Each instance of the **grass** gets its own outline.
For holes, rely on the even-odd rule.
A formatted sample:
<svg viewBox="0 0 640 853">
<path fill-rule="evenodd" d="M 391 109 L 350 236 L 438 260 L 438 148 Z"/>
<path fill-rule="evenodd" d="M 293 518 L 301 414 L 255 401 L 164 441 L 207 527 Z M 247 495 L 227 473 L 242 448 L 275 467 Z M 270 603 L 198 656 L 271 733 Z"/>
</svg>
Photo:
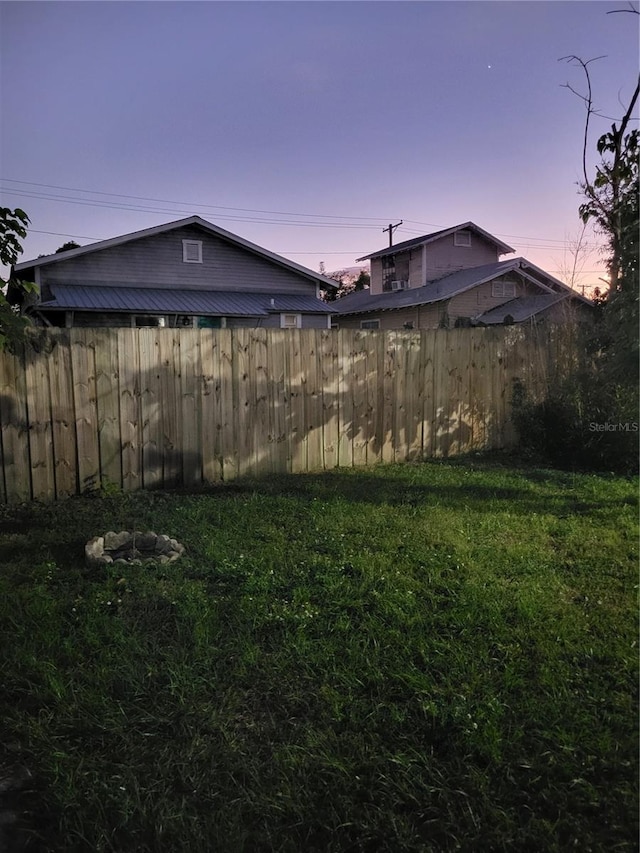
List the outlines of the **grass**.
<svg viewBox="0 0 640 853">
<path fill-rule="evenodd" d="M 637 849 L 637 483 L 623 478 L 571 474 L 470 459 L 245 481 L 197 494 L 142 493 L 73 499 L 54 505 L 0 509 L 0 613 L 2 678 L 0 731 L 5 767 L 27 766 L 32 778 L 9 804 L 20 812 L 12 832 L 34 851 L 349 853 L 424 853 L 428 851 L 629 851 Z M 95 534 L 132 527 L 167 533 L 187 545 L 187 556 L 169 567 L 86 570 L 82 545 Z"/>
</svg>

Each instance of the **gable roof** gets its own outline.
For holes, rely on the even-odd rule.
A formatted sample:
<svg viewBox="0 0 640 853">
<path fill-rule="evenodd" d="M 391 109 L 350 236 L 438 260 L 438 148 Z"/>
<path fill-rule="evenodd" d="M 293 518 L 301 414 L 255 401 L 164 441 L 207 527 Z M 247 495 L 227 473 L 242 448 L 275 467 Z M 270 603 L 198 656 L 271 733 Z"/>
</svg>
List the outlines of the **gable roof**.
<svg viewBox="0 0 640 853">
<path fill-rule="evenodd" d="M 522 257 L 514 259 L 481 266 L 463 269 L 418 288 L 373 295 L 368 291 L 361 291 L 342 298 L 336 303 L 339 314 L 355 314 L 397 309 L 438 302 L 449 299 L 465 291 L 480 285 L 515 270 L 538 286 L 545 293 L 552 294 L 559 293 L 568 294 L 590 305 L 589 301 L 560 281 Z"/>
<path fill-rule="evenodd" d="M 571 299 L 570 295 L 565 293 L 551 293 L 542 295 L 519 297 L 511 300 L 476 317 L 473 321 L 480 325 L 502 325 L 507 317 L 511 317 L 514 323 L 519 323 L 530 319 L 537 314 L 547 309 L 553 305 Z"/>
<path fill-rule="evenodd" d="M 186 289 L 170 290 L 161 288 L 119 287 L 75 284 L 71 285 L 52 283 L 48 286 L 53 297 L 40 303 L 37 309 L 73 310 L 77 311 L 140 312 L 147 314 L 194 314 L 204 316 L 265 316 L 275 313 L 286 312 L 326 314 L 337 311 L 331 304 L 303 294 L 252 293 L 193 290 Z"/>
<path fill-rule="evenodd" d="M 433 242 L 461 230 L 468 230 L 473 231 L 495 245 L 499 250 L 499 254 L 504 254 L 513 253 L 514 249 L 491 234 L 470 221 L 450 228 L 441 230 L 402 242 L 375 252 L 357 259 L 357 262 L 380 257 L 405 251 Z"/>
<path fill-rule="evenodd" d="M 309 279 L 325 287 L 338 288 L 337 282 L 255 244 L 203 219 L 196 214 L 182 219 L 94 243 L 75 249 L 45 256 L 29 261 L 24 261 L 15 265 L 14 271 L 19 272 L 66 261 L 84 255 L 123 245 L 133 241 L 146 238 L 188 226 L 194 226 L 243 248 L 250 252 Z"/>
</svg>

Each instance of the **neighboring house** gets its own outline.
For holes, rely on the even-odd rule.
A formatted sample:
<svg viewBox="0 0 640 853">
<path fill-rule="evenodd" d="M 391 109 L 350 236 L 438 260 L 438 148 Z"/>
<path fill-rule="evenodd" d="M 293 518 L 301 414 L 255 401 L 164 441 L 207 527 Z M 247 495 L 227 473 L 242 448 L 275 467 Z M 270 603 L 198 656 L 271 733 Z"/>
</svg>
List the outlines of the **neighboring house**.
<svg viewBox="0 0 640 853">
<path fill-rule="evenodd" d="M 371 284 L 369 290 L 351 294 L 335 302 L 337 313 L 333 325 L 343 328 L 396 329 L 429 329 L 441 327 L 537 322 L 543 319 L 561 323 L 571 317 L 585 317 L 591 315 L 591 302 L 524 258 L 500 261 L 500 256 L 514 252 L 512 248 L 470 221 L 461 225 L 405 241 L 358 259 L 371 261 Z"/>
<path fill-rule="evenodd" d="M 56 326 L 133 326 L 319 328 L 330 328 L 334 308 L 320 299 L 320 289 L 337 288 L 336 282 L 228 232 L 196 216 L 191 217 L 16 265 L 14 271 L 17 278 L 35 282 L 39 289 L 38 300 L 25 310 L 40 324 Z"/>
</svg>

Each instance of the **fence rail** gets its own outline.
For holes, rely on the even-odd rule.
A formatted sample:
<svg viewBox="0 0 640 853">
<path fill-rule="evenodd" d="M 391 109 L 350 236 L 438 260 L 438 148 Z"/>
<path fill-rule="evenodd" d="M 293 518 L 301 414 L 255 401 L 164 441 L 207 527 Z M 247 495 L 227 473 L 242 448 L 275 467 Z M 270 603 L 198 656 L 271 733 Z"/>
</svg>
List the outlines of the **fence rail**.
<svg viewBox="0 0 640 853">
<path fill-rule="evenodd" d="M 112 484 L 123 489 L 193 486 L 255 473 L 296 472 L 426 458 L 508 446 L 514 439 L 509 407 L 513 380 L 520 379 L 535 396 L 571 361 L 571 332 L 563 326 L 538 330 L 512 326 L 495 329 L 463 329 L 411 332 L 302 330 L 78 329 L 41 331 L 19 354 L 0 353 L 0 449 L 2 456 L 0 501 L 51 500 Z"/>
</svg>

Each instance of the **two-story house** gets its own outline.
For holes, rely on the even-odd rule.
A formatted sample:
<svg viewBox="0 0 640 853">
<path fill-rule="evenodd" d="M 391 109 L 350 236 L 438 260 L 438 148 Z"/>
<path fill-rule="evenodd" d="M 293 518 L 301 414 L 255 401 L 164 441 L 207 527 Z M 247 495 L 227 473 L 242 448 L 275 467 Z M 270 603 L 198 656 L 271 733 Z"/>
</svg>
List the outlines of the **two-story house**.
<svg viewBox="0 0 640 853">
<path fill-rule="evenodd" d="M 548 273 L 521 257 L 500 261 L 501 256 L 515 252 L 513 248 L 471 222 L 398 243 L 359 258 L 358 263 L 369 259 L 371 266 L 371 282 L 369 290 L 351 294 L 334 303 L 338 312 L 333 323 L 341 328 L 390 329 L 427 329 L 455 326 L 533 322 L 546 319 L 560 323 L 573 316 L 590 313 L 591 303 Z"/>
<path fill-rule="evenodd" d="M 14 268 L 15 276 L 24 281 L 34 281 L 38 287 L 38 298 L 26 309 L 40 324 L 54 326 L 120 326 L 217 327 L 330 328 L 334 307 L 320 299 L 320 290 L 337 287 L 336 282 L 218 227 L 197 216 L 187 218 L 18 264 Z"/>
</svg>

